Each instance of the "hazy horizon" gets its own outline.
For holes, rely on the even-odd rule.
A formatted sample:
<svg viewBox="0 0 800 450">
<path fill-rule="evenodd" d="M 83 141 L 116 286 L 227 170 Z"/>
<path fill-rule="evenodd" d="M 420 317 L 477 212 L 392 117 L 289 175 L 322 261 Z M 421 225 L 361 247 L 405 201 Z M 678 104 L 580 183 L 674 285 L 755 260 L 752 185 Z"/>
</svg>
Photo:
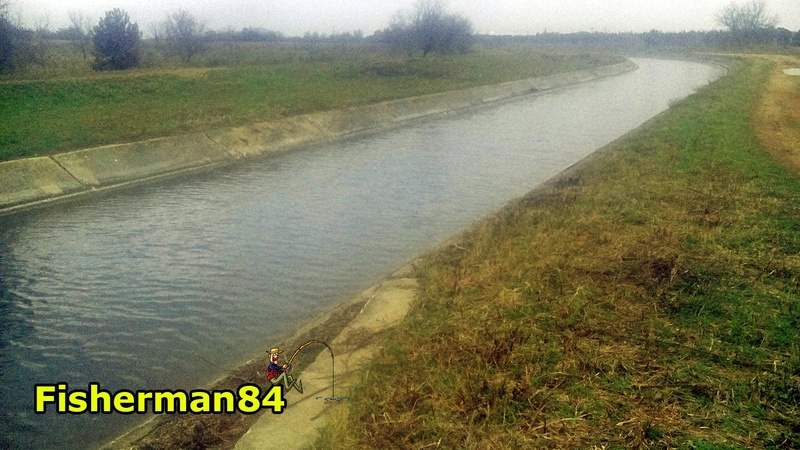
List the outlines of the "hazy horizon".
<svg viewBox="0 0 800 450">
<path fill-rule="evenodd" d="M 244 27 L 259 27 L 279 32 L 289 36 L 299 36 L 307 32 L 327 34 L 361 30 L 366 36 L 386 27 L 397 11 L 411 8 L 416 0 L 386 0 L 381 2 L 365 0 L 232 0 L 225 2 L 210 0 L 164 0 L 159 2 L 128 0 L 11 0 L 11 16 L 30 27 L 45 25 L 52 31 L 69 26 L 68 12 L 72 11 L 83 12 L 95 25 L 106 11 L 118 7 L 126 11 L 146 34 L 151 25 L 163 21 L 169 13 L 182 9 L 188 11 L 213 30 L 240 29 Z M 654 29 L 661 31 L 705 31 L 722 28 L 715 22 L 715 14 L 731 0 L 710 0 L 703 2 L 691 0 L 565 0 L 557 2 L 541 3 L 524 0 L 449 0 L 448 10 L 463 14 L 471 20 L 479 34 L 534 34 L 546 31 L 562 33 L 584 31 L 627 32 L 644 32 Z M 800 3 L 796 0 L 767 0 L 768 11 L 781 17 L 778 26 L 794 31 L 800 30 Z"/>
</svg>

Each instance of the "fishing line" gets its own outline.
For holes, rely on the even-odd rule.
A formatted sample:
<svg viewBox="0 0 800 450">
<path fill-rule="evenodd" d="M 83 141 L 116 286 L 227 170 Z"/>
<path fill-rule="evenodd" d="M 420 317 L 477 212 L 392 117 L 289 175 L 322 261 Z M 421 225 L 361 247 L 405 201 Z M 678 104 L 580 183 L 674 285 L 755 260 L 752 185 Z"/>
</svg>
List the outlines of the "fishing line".
<svg viewBox="0 0 800 450">
<path fill-rule="evenodd" d="M 196 352 L 192 352 L 195 356 L 211 366 L 220 370 L 222 370 L 228 373 L 230 377 L 238 379 L 246 383 L 252 382 L 243 378 L 235 374 L 234 370 L 227 369 L 215 364 L 202 356 Z"/>
</svg>

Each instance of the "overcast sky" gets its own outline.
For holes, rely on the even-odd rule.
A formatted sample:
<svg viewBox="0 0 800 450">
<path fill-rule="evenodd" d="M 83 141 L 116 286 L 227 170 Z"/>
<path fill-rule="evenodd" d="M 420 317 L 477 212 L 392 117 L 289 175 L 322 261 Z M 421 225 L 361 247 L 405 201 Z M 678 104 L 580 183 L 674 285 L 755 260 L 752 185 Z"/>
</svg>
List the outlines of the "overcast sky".
<svg viewBox="0 0 800 450">
<path fill-rule="evenodd" d="M 68 26 L 68 11 L 84 11 L 95 25 L 105 11 L 118 7 L 124 9 L 145 33 L 150 24 L 163 21 L 167 14 L 182 8 L 187 10 L 206 23 L 208 28 L 222 30 L 227 28 L 260 27 L 281 32 L 287 35 L 301 35 L 306 31 L 326 33 L 361 30 L 367 35 L 386 26 L 396 11 L 410 8 L 416 0 L 119 0 L 11 0 L 13 14 L 26 25 L 47 24 L 53 30 Z M 596 31 L 618 32 L 659 30 L 664 31 L 705 30 L 720 28 L 715 22 L 715 14 L 732 0 L 448 0 L 448 10 L 463 14 L 472 20 L 477 32 L 489 34 L 535 34 L 546 30 L 553 32 Z M 779 26 L 795 31 L 800 30 L 800 0 L 767 0 L 768 9 L 781 18 Z"/>
</svg>

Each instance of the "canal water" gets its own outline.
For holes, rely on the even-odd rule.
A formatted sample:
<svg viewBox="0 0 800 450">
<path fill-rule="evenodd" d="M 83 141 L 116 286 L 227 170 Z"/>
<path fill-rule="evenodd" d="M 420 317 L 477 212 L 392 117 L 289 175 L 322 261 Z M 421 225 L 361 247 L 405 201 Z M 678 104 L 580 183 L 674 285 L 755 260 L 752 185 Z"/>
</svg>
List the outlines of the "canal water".
<svg viewBox="0 0 800 450">
<path fill-rule="evenodd" d="M 34 413 L 34 385 L 66 382 L 71 389 L 86 389 L 89 382 L 98 382 L 103 389 L 189 389 L 200 387 L 269 347 L 282 344 L 278 339 L 300 324 L 359 292 L 386 274 L 668 107 L 670 102 L 684 97 L 723 74 L 722 68 L 690 62 L 641 59 L 634 72 L 478 110 L 435 118 L 379 133 L 324 144 L 176 180 L 0 218 L 0 448 L 82 448 L 105 441 L 144 418 L 136 415 L 63 415 Z"/>
</svg>

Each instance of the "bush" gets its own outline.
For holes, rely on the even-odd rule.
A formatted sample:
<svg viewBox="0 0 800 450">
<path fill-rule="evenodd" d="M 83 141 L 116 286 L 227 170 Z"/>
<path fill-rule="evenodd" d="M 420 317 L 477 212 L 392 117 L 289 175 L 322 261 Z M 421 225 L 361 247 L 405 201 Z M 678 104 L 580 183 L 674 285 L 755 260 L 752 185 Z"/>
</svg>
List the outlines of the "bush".
<svg viewBox="0 0 800 450">
<path fill-rule="evenodd" d="M 18 30 L 10 22 L 4 18 L 0 17 L 0 71 L 5 71 L 13 69 L 14 63 L 13 59 L 18 46 L 17 39 Z"/>
<path fill-rule="evenodd" d="M 137 24 L 131 23 L 127 13 L 116 8 L 107 12 L 105 16 L 93 30 L 92 40 L 94 47 L 95 61 L 92 67 L 96 70 L 122 70 L 134 67 L 139 64 L 139 58 L 141 35 Z"/>
<path fill-rule="evenodd" d="M 29 31 L 14 25 L 8 18 L 8 1 L 0 0 L 0 72 L 8 72 L 12 71 L 21 65 L 34 59 L 35 55 L 32 47 L 33 33 Z"/>
</svg>

